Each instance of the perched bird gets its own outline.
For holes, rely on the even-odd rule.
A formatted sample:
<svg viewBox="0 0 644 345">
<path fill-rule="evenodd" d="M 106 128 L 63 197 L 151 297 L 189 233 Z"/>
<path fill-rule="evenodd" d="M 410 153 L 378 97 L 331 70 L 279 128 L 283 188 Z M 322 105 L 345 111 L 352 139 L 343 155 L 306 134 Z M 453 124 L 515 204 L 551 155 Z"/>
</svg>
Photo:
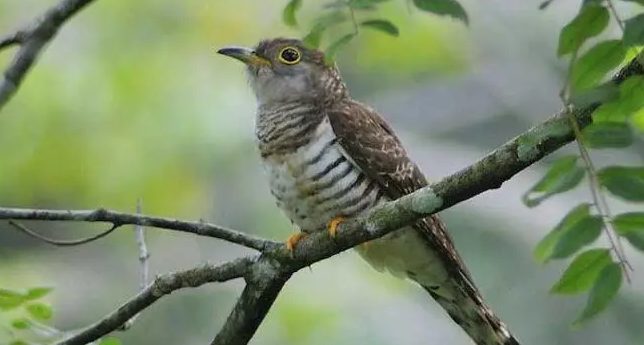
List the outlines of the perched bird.
<svg viewBox="0 0 644 345">
<path fill-rule="evenodd" d="M 408 155 L 392 129 L 377 112 L 352 98 L 335 65 L 328 64 L 322 51 L 307 48 L 299 39 L 276 38 L 262 41 L 255 48 L 237 47 L 224 47 L 217 52 L 243 62 L 258 103 L 256 118 L 256 139 L 272 193 L 279 207 L 302 231 L 287 240 L 287 246 L 292 249 L 300 238 L 308 233 L 327 230 L 334 236 L 337 227 L 344 219 L 357 216 L 381 204 L 401 197 L 427 185 L 426 178 Z M 387 271 L 396 276 L 409 278 L 423 287 L 449 315 L 479 345 L 519 345 L 506 326 L 484 302 L 444 226 L 437 216 L 433 215 L 354 249 L 378 271 Z"/>
</svg>

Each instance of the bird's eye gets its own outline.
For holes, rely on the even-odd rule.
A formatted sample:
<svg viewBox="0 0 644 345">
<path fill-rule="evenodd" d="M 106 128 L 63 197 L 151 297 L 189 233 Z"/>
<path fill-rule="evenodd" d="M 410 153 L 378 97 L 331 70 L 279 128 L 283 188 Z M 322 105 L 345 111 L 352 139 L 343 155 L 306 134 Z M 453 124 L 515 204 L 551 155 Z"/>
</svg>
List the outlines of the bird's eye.
<svg viewBox="0 0 644 345">
<path fill-rule="evenodd" d="M 284 47 L 280 52 L 278 58 L 281 62 L 288 65 L 292 65 L 297 63 L 299 62 L 301 57 L 299 52 L 296 48 L 292 47 Z"/>
</svg>

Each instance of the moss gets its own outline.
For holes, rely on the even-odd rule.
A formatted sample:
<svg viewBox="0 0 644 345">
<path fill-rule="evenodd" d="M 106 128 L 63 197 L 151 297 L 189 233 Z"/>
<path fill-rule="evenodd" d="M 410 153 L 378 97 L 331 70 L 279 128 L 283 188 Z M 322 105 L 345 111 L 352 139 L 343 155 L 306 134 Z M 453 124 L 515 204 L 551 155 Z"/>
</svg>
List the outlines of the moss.
<svg viewBox="0 0 644 345">
<path fill-rule="evenodd" d="M 430 189 L 426 189 L 421 193 L 412 197 L 410 204 L 410 208 L 413 212 L 418 213 L 426 213 L 431 212 L 437 209 L 443 205 L 443 199 L 440 197 Z"/>
<path fill-rule="evenodd" d="M 534 128 L 525 134 L 520 136 L 516 140 L 516 145 L 517 158 L 522 162 L 530 162 L 535 160 L 541 153 L 540 145 L 547 140 L 561 137 L 566 135 L 571 132 L 571 129 L 566 118 L 560 117 L 554 121 L 548 122 L 540 126 Z"/>
</svg>

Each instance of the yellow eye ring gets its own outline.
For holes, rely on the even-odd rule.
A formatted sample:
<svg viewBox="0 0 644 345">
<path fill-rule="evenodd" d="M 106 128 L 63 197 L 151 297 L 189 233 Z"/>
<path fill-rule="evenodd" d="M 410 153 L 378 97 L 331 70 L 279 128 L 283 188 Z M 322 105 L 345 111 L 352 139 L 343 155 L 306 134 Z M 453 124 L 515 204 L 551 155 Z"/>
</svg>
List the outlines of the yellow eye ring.
<svg viewBox="0 0 644 345">
<path fill-rule="evenodd" d="M 301 57 L 301 55 L 298 49 L 294 47 L 290 46 L 288 46 L 281 49 L 278 55 L 278 60 L 282 63 L 288 65 L 292 65 L 296 64 L 300 61 Z"/>
</svg>

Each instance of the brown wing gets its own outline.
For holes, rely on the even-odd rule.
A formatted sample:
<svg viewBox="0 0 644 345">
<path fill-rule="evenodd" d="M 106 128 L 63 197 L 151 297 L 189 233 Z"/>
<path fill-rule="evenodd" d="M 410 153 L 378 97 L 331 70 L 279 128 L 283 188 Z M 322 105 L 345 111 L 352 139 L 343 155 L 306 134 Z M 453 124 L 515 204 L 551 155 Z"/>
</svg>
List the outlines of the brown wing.
<svg viewBox="0 0 644 345">
<path fill-rule="evenodd" d="M 338 142 L 354 163 L 370 178 L 376 180 L 389 198 L 396 199 L 413 192 L 427 185 L 427 180 L 416 164 L 410 158 L 392 129 L 376 112 L 359 102 L 352 101 L 346 103 L 343 107 L 329 111 L 328 116 Z M 451 239 L 442 222 L 437 216 L 433 215 L 427 218 L 417 221 L 414 226 L 427 240 L 432 249 L 438 252 L 449 268 L 466 277 L 471 281 L 470 274 L 456 250 Z"/>
</svg>

